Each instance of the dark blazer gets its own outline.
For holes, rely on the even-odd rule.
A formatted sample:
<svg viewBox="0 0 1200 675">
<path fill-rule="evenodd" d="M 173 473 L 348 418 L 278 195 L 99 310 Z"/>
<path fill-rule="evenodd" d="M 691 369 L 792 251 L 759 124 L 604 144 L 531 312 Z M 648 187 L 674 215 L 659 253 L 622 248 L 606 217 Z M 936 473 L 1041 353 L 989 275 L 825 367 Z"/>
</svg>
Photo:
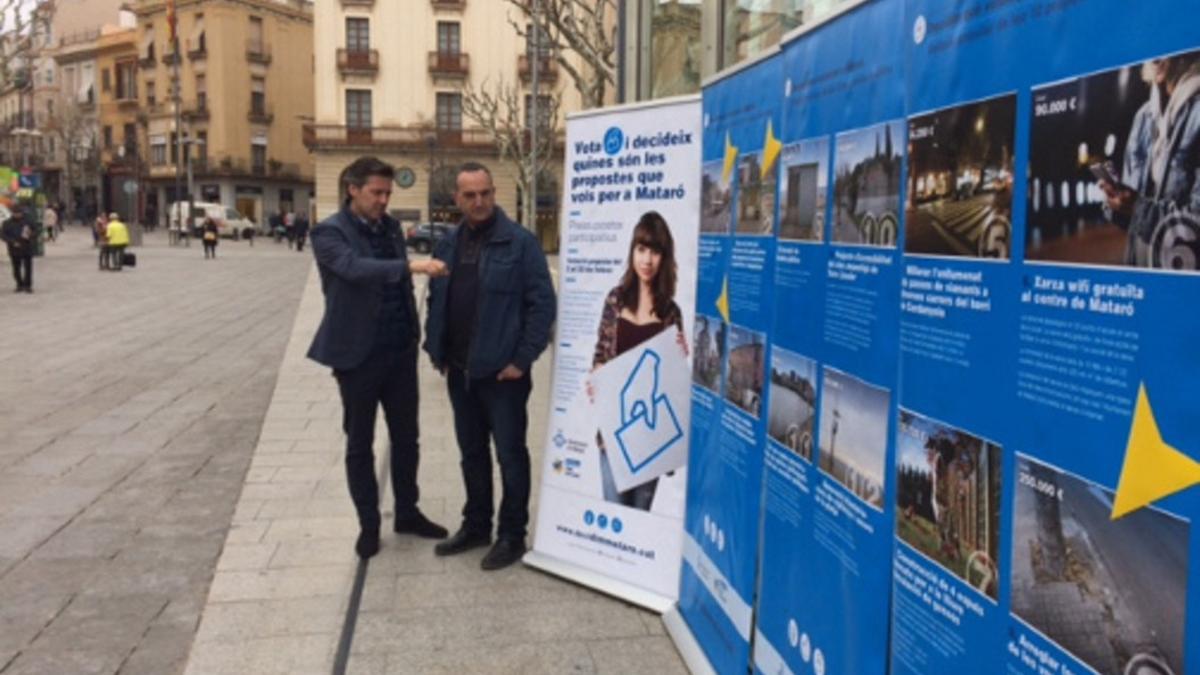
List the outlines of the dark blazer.
<svg viewBox="0 0 1200 675">
<path fill-rule="evenodd" d="M 556 298 L 546 258 L 535 236 L 509 219 L 498 207 L 494 229 L 481 253 L 476 315 L 466 369 L 471 378 L 490 377 L 511 363 L 527 374 L 532 364 L 547 346 L 556 314 Z M 450 276 L 430 279 L 425 349 L 436 367 L 443 368 L 446 362 L 449 286 L 453 276 L 459 239 L 465 235 L 466 225 L 460 225 L 455 233 L 441 239 L 433 257 L 447 263 Z"/>
<path fill-rule="evenodd" d="M 339 213 L 329 217 L 312 230 L 310 236 L 321 279 L 325 302 L 323 318 L 307 354 L 309 358 L 337 370 L 350 370 L 365 361 L 373 347 L 385 284 L 401 282 L 405 285 L 415 344 L 420 336 L 411 277 L 404 239 L 397 221 L 385 215 L 383 225 L 394 241 L 398 257 L 394 260 L 375 259 L 361 224 L 345 206 Z"/>
</svg>

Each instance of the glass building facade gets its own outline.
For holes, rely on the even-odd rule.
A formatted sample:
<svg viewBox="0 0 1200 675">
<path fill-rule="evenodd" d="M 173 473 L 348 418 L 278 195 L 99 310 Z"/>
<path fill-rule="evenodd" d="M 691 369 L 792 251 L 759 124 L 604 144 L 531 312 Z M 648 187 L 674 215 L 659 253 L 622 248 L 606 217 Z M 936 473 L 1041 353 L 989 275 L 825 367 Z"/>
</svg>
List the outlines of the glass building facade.
<svg viewBox="0 0 1200 675">
<path fill-rule="evenodd" d="M 698 92 L 703 80 L 765 51 L 778 44 L 787 33 L 805 24 L 820 19 L 858 0 L 621 0 L 619 32 L 621 91 L 623 101 L 643 100 Z"/>
</svg>

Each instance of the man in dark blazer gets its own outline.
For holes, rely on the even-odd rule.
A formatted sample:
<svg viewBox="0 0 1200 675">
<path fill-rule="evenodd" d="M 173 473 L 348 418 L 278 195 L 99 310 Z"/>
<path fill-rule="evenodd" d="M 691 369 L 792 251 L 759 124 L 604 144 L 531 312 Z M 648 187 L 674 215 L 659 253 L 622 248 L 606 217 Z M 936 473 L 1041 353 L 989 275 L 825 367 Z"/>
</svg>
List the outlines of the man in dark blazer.
<svg viewBox="0 0 1200 675">
<path fill-rule="evenodd" d="M 350 491 L 361 527 L 355 550 L 362 559 L 379 552 L 381 515 L 372 448 L 377 408 L 382 404 L 391 443 L 390 468 L 395 501 L 394 531 L 438 539 L 446 538 L 448 530 L 428 520 L 418 509 L 418 400 L 417 363 L 419 328 L 411 274 L 445 275 L 447 266 L 438 260 L 409 261 L 399 224 L 386 213 L 394 178 L 394 168 L 373 157 L 362 157 L 347 167 L 340 180 L 347 196 L 341 210 L 312 229 L 311 238 L 325 297 L 325 311 L 307 356 L 333 369 L 343 405 L 343 427 L 347 437 L 345 464 Z"/>
</svg>

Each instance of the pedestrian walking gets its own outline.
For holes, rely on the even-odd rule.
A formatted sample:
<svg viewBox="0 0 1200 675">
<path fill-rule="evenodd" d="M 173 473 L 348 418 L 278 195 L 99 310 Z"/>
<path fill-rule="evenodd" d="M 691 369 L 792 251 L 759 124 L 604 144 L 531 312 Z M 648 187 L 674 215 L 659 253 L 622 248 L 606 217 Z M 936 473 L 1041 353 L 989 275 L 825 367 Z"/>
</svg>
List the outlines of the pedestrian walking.
<svg viewBox="0 0 1200 675">
<path fill-rule="evenodd" d="M 99 249 L 99 270 L 105 270 L 109 269 L 109 247 L 107 241 L 107 233 L 108 219 L 106 215 L 102 214 L 95 219 L 93 226 L 93 235 L 95 244 Z"/>
<path fill-rule="evenodd" d="M 287 209 L 283 209 L 281 218 L 289 248 L 295 248 L 295 214 L 291 212 Z"/>
<path fill-rule="evenodd" d="M 306 239 L 308 235 L 310 225 L 307 216 L 300 214 L 296 214 L 295 219 L 295 223 L 293 229 L 293 234 L 295 238 L 295 247 L 298 252 L 303 252 Z"/>
<path fill-rule="evenodd" d="M 34 230 L 28 219 L 25 206 L 21 204 L 15 204 L 11 212 L 11 216 L 0 227 L 0 232 L 6 245 L 12 268 L 13 277 L 16 283 L 15 292 L 33 293 L 32 264 L 34 244 Z"/>
<path fill-rule="evenodd" d="M 204 222 L 202 234 L 205 259 L 216 259 L 216 254 L 217 246 L 219 242 L 219 232 L 216 224 L 211 217 L 207 217 Z"/>
<path fill-rule="evenodd" d="M 108 246 L 109 260 L 109 269 L 113 271 L 122 271 L 124 264 L 125 250 L 130 241 L 127 227 L 120 219 L 119 214 L 114 212 L 109 214 L 106 230 L 106 238 Z"/>
<path fill-rule="evenodd" d="M 377 409 L 382 405 L 391 446 L 390 461 L 391 480 L 395 497 L 393 531 L 436 539 L 445 538 L 447 530 L 426 518 L 418 508 L 417 472 L 419 463 L 417 362 L 419 327 L 411 274 L 445 275 L 446 265 L 440 261 L 409 261 L 399 224 L 386 211 L 394 180 L 394 168 L 378 159 L 364 156 L 346 167 L 341 183 L 347 194 L 341 210 L 312 229 L 312 246 L 319 270 L 325 301 L 324 313 L 307 356 L 332 369 L 341 397 L 346 444 L 345 463 L 350 493 L 361 528 L 354 548 L 361 559 L 369 558 L 379 551 L 381 520 L 373 448 Z"/>
<path fill-rule="evenodd" d="M 50 204 L 47 204 L 43 210 L 42 219 L 42 225 L 47 237 L 51 241 L 55 241 L 57 236 L 60 232 L 58 214 Z"/>
<path fill-rule="evenodd" d="M 499 461 L 502 488 L 496 542 L 480 563 L 484 570 L 496 570 L 515 563 L 525 553 L 531 478 L 529 449 L 526 444 L 528 399 L 532 390 L 531 367 L 547 345 L 556 310 L 556 300 L 545 256 L 534 234 L 512 222 L 495 204 L 495 189 L 490 171 L 483 164 L 467 163 L 457 174 L 455 200 L 464 217 L 462 225 L 438 244 L 433 258 L 446 263 L 450 276 L 430 280 L 425 349 L 446 380 L 452 408 L 466 494 L 462 523 L 456 534 L 434 548 L 437 555 L 452 555 L 490 544 L 494 509 L 491 443 Z"/>
</svg>

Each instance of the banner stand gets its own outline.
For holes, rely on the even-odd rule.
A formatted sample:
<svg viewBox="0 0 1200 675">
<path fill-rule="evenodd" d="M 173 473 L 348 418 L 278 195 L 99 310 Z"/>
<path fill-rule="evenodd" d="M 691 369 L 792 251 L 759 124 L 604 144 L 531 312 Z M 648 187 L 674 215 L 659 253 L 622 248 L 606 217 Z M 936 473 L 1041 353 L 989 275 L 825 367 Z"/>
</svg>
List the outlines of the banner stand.
<svg viewBox="0 0 1200 675">
<path fill-rule="evenodd" d="M 717 675 L 715 671 L 678 609 L 677 605 L 673 605 L 663 616 L 663 622 L 668 634 L 690 672 L 694 675 Z"/>
<path fill-rule="evenodd" d="M 662 615 L 674 606 L 674 600 L 584 567 L 570 563 L 532 549 L 521 559 L 524 564 L 544 572 L 611 596 L 623 601 Z"/>
</svg>

